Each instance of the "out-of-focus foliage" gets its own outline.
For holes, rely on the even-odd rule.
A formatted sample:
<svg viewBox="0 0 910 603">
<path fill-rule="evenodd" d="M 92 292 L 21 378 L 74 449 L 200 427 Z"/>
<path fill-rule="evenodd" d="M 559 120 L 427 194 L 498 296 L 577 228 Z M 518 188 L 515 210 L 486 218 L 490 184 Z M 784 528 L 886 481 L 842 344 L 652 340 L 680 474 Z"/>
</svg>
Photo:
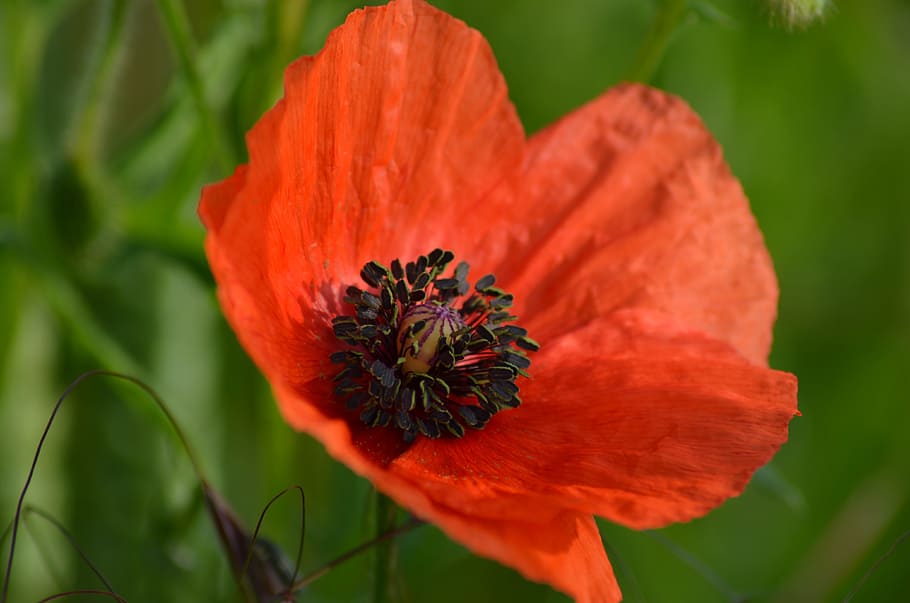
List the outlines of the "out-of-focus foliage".
<svg viewBox="0 0 910 603">
<path fill-rule="evenodd" d="M 304 486 L 308 507 L 304 567 L 313 568 L 370 536 L 370 487 L 280 420 L 267 386 L 242 351 L 219 313 L 202 250 L 203 232 L 194 212 L 201 185 L 225 177 L 244 156 L 243 133 L 279 97 L 283 67 L 296 55 L 315 52 L 355 1 L 160 0 L 5 0 L 0 5 L 0 519 L 6 526 L 50 406 L 68 381 L 87 369 L 101 367 L 134 373 L 162 392 L 198 450 L 213 482 L 250 524 L 271 495 L 294 482 Z M 750 197 L 779 272 L 782 294 L 772 365 L 800 376 L 802 417 L 792 423 L 790 442 L 742 495 L 703 519 L 649 535 L 602 524 L 607 547 L 629 602 L 734 601 L 737 593 L 762 601 L 838 601 L 910 524 L 910 169 L 910 4 L 900 0 L 841 2 L 821 24 L 795 34 L 774 28 L 753 3 L 729 0 L 693 3 L 701 9 L 677 34 L 652 82 L 689 100 L 719 139 Z M 139 393 L 97 378 L 81 387 L 64 408 L 46 446 L 28 501 L 58 516 L 122 595 L 131 601 L 240 600 L 188 463 L 162 419 Z M 527 130 L 531 133 L 622 79 L 655 14 L 655 5 L 631 0 L 444 0 L 437 4 L 481 30 L 493 46 Z M 407 601 L 559 601 L 565 598 L 453 544 L 430 526 L 399 539 L 400 576 Z M 29 601 L 69 588 L 99 586 L 57 531 L 33 515 L 20 535 L 10 601 Z M 338 568 L 305 592 L 308 602 L 368 600 L 370 567 L 368 555 Z M 853 601 L 890 601 L 905 596 L 910 544 L 905 543 L 870 578 Z M 264 531 L 291 554 L 296 548 L 299 505 L 292 499 L 276 504 Z M 184 39 L 175 39 L 161 15 L 185 6 Z M 196 80 L 182 67 L 175 41 L 195 60 Z"/>
</svg>

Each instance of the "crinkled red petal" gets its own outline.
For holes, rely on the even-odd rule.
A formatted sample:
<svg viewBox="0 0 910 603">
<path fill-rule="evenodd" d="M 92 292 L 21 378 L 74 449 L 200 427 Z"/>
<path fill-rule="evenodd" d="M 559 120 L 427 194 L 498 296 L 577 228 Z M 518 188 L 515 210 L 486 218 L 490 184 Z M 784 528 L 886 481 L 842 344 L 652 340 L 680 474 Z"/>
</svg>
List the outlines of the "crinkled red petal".
<svg viewBox="0 0 910 603">
<path fill-rule="evenodd" d="M 330 452 L 401 503 L 479 553 L 498 559 L 583 601 L 616 601 L 620 595 L 590 515 L 595 513 L 638 528 L 696 516 L 736 493 L 786 438 L 787 423 L 795 412 L 795 379 L 764 368 L 778 293 L 770 261 L 740 188 L 725 165 L 717 145 L 691 110 L 676 98 L 639 85 L 616 88 L 536 136 L 526 144 L 489 47 L 475 30 L 418 0 L 401 0 L 353 13 L 317 57 L 302 59 L 287 69 L 285 97 L 250 131 L 250 164 L 203 192 L 199 212 L 208 230 L 206 247 L 224 311 L 246 349 L 270 380 L 288 423 L 321 439 Z M 396 431 L 365 428 L 333 399 L 329 353 L 340 348 L 330 329 L 331 316 L 350 312 L 340 304 L 345 286 L 358 283 L 359 267 L 368 260 L 407 259 L 437 246 L 451 248 L 480 273 L 495 268 L 501 284 L 516 294 L 518 312 L 545 350 L 535 355 L 532 381 L 522 383 L 523 407 L 499 414 L 486 429 L 459 440 L 420 441 L 408 450 Z"/>
<path fill-rule="evenodd" d="M 522 173 L 490 197 L 485 213 L 471 216 L 472 225 L 488 243 L 502 286 L 516 295 L 516 312 L 533 335 L 544 344 L 552 337 L 620 308 L 646 308 L 665 312 L 681 322 L 729 343 L 754 364 L 766 364 L 776 312 L 778 289 L 771 261 L 742 189 L 724 161 L 720 147 L 697 116 L 681 99 L 643 85 L 624 85 L 613 89 L 531 138 Z"/>
<path fill-rule="evenodd" d="M 333 373 L 327 357 L 338 345 L 329 327 L 332 316 L 351 311 L 340 304 L 346 286 L 359 283 L 359 267 L 373 258 L 387 263 L 396 256 L 407 260 L 438 246 L 455 249 L 460 256 L 482 244 L 470 231 L 450 228 L 461 214 L 469 211 L 520 165 L 525 137 L 488 44 L 477 31 L 422 2 L 403 0 L 353 12 L 344 25 L 333 32 L 319 55 L 298 60 L 286 72 L 285 97 L 259 121 L 247 137 L 251 161 L 230 178 L 204 189 L 199 211 L 207 230 L 206 249 L 225 313 L 245 347 L 273 385 L 283 383 L 297 387 Z M 314 404 L 330 415 L 339 412 L 329 396 L 308 401 L 282 401 L 284 413 L 292 415 L 296 404 Z"/>
<path fill-rule="evenodd" d="M 650 528 L 698 517 L 730 497 L 740 493 L 755 470 L 767 462 L 787 439 L 788 423 L 796 411 L 796 379 L 790 374 L 751 365 L 728 345 L 685 328 L 654 312 L 623 311 L 585 326 L 552 342 L 550 346 L 536 355 L 532 380 L 521 385 L 522 407 L 498 414 L 480 434 L 470 433 L 461 440 L 419 441 L 393 462 L 392 471 L 404 475 L 433 499 L 489 517 L 524 516 L 552 504 L 596 514 L 634 528 Z"/>
</svg>

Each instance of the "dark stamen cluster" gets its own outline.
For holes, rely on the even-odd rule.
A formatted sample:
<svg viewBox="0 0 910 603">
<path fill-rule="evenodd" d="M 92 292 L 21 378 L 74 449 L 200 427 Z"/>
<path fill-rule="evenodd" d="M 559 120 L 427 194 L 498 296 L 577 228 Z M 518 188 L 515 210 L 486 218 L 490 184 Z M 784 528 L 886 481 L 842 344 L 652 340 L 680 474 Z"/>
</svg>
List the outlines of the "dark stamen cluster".
<svg viewBox="0 0 910 603">
<path fill-rule="evenodd" d="M 345 301 L 355 306 L 355 314 L 334 317 L 332 327 L 337 338 L 352 348 L 331 354 L 332 362 L 345 365 L 335 378 L 335 393 L 352 410 L 360 410 L 360 421 L 370 426 L 390 426 L 402 430 L 405 441 L 412 442 L 419 433 L 435 439 L 446 433 L 462 438 L 466 427 L 481 429 L 498 411 L 520 406 L 516 380 L 519 375 L 527 377 L 526 369 L 531 365 L 525 351 L 537 351 L 540 345 L 528 337 L 525 329 L 508 323 L 517 320 L 509 311 L 514 297 L 495 287 L 495 276 L 487 275 L 478 280 L 469 295 L 468 263 L 460 262 L 449 277 L 440 276 L 454 259 L 453 252 L 436 249 L 403 266 L 396 258 L 389 268 L 374 260 L 365 265 L 360 276 L 373 291 L 348 286 Z"/>
</svg>

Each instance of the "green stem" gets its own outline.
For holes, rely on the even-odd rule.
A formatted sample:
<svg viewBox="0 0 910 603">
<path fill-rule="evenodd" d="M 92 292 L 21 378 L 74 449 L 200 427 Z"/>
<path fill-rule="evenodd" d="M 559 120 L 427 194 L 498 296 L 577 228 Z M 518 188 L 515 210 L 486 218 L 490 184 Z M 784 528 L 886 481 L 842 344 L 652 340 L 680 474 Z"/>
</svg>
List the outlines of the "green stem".
<svg viewBox="0 0 910 603">
<path fill-rule="evenodd" d="M 394 540 L 388 539 L 381 541 L 376 545 L 374 575 L 374 590 L 373 603 L 386 603 L 392 600 L 391 591 L 393 585 L 392 578 L 394 573 L 395 559 Z M 384 495 L 377 491 L 376 514 L 376 535 L 377 539 L 394 528 L 396 515 L 398 510 L 394 502 Z"/>
<path fill-rule="evenodd" d="M 644 533 L 661 544 L 707 581 L 731 603 L 741 603 L 752 599 L 739 593 L 705 563 L 675 543 L 660 532 L 653 530 L 646 530 Z"/>
<path fill-rule="evenodd" d="M 400 525 L 350 550 L 310 572 L 293 584 L 289 592 L 296 593 L 323 576 L 336 567 L 385 541 L 392 539 L 424 524 L 420 519 L 411 518 Z"/>
<path fill-rule="evenodd" d="M 11 125 L 12 130 L 4 141 L 9 143 L 6 148 L 17 152 L 0 153 L 0 171 L 3 175 L 3 181 L 0 185 L 0 194 L 5 202 L 11 202 L 3 208 L 13 216 L 21 216 L 31 207 L 39 182 L 38 172 L 39 158 L 33 129 L 40 121 L 37 108 L 38 84 L 41 61 L 49 35 L 50 21 L 43 19 L 36 7 L 37 3 L 21 3 L 5 2 L 0 4 L 0 69 L 8 74 L 4 82 L 10 87 L 1 95 L 7 97 L 9 115 L 7 123 Z"/>
<path fill-rule="evenodd" d="M 270 3 L 268 7 L 269 34 L 275 37 L 274 49 L 271 68 L 277 72 L 273 74 L 279 82 L 281 73 L 297 54 L 297 49 L 302 33 L 307 11 L 309 7 L 309 0 L 285 0 L 281 2 Z"/>
<path fill-rule="evenodd" d="M 661 6 L 644 42 L 638 52 L 632 66 L 626 74 L 624 80 L 629 81 L 649 82 L 660 63 L 673 36 L 689 13 L 688 0 L 661 0 Z"/>
<path fill-rule="evenodd" d="M 74 123 L 74 153 L 78 163 L 84 167 L 93 164 L 97 154 L 99 135 L 102 131 L 101 121 L 109 94 L 111 79 L 118 63 L 128 4 L 126 0 L 114 0 L 105 33 L 102 37 L 95 65 L 89 72 L 94 74 L 89 84 L 84 103 Z"/>
<path fill-rule="evenodd" d="M 237 157 L 221 124 L 206 96 L 205 89 L 195 61 L 195 49 L 188 17 L 181 0 L 158 0 L 158 6 L 163 18 L 164 24 L 176 53 L 179 65 L 188 85 L 201 121 L 211 140 L 222 169 L 228 171 L 238 163 Z"/>
</svg>

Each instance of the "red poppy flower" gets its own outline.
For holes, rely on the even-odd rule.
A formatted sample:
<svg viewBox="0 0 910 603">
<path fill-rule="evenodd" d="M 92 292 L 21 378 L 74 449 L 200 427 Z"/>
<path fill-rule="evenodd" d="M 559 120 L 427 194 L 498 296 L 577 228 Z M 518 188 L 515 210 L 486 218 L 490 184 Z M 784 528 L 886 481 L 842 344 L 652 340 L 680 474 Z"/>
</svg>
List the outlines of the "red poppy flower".
<svg viewBox="0 0 910 603">
<path fill-rule="evenodd" d="M 206 248 L 227 320 L 271 384 L 287 422 L 319 439 L 328 451 L 398 502 L 480 555 L 491 557 L 582 601 L 618 601 L 621 596 L 596 527 L 594 514 L 634 528 L 651 528 L 700 516 L 740 490 L 786 439 L 789 419 L 796 413 L 796 379 L 766 367 L 777 298 L 776 276 L 742 190 L 724 162 L 719 147 L 694 113 L 678 98 L 641 85 L 619 86 L 527 140 L 489 47 L 479 32 L 418 0 L 401 0 L 352 13 L 317 56 L 298 59 L 286 72 L 285 96 L 248 134 L 249 164 L 203 192 L 199 213 L 208 231 Z M 415 437 L 414 421 L 370 428 L 336 393 L 337 360 L 353 348 L 333 334 L 333 317 L 352 314 L 354 301 L 360 318 L 335 326 L 375 330 L 378 307 L 406 309 L 406 304 L 379 291 L 404 278 L 383 268 L 365 276 L 377 293 L 362 294 L 361 268 L 371 260 L 413 259 L 436 248 L 451 250 L 477 274 L 495 273 L 498 284 L 515 296 L 511 310 L 540 345 L 526 378 L 512 371 L 523 402 L 459 436 Z M 396 314 L 400 329 L 382 345 L 409 347 L 420 329 Z M 381 368 L 406 381 L 420 370 L 400 365 Z M 441 406 L 461 411 L 464 400 L 441 400 Z M 436 279 L 437 290 L 456 285 Z M 518 348 L 497 340 L 498 350 Z M 518 337 L 524 330 L 496 331 Z M 361 386 L 375 376 L 359 374 Z"/>
</svg>

